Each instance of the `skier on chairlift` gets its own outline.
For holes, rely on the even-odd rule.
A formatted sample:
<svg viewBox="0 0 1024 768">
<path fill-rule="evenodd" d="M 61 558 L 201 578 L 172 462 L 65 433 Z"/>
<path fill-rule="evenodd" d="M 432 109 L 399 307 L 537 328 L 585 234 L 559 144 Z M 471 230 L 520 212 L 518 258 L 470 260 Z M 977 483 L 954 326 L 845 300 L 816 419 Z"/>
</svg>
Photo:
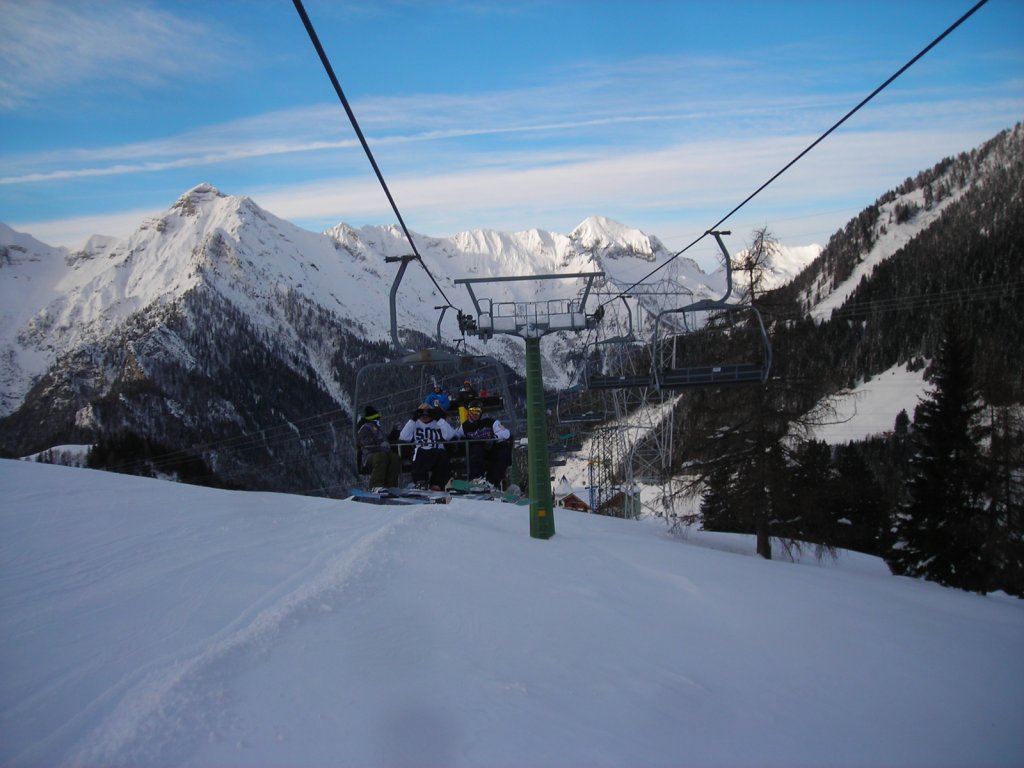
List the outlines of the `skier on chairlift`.
<svg viewBox="0 0 1024 768">
<path fill-rule="evenodd" d="M 451 398 L 444 390 L 442 386 L 439 382 L 435 381 L 432 390 L 424 399 L 424 404 L 442 410 L 446 416 L 451 404 Z"/>
</svg>

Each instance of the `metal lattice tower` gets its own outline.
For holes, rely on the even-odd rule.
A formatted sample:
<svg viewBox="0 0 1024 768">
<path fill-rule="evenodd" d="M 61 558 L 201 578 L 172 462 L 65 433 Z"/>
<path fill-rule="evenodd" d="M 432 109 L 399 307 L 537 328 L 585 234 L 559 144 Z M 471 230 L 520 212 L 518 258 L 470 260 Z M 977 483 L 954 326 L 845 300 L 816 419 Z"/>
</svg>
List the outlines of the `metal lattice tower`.
<svg viewBox="0 0 1024 768">
<path fill-rule="evenodd" d="M 657 496 L 663 498 L 670 493 L 672 480 L 671 463 L 674 438 L 674 409 L 679 394 L 659 390 L 653 386 L 625 386 L 595 391 L 604 399 L 604 411 L 609 417 L 611 426 L 598 427 L 591 434 L 590 473 L 592 509 L 617 516 L 636 517 L 640 511 L 639 484 L 658 488 Z M 594 342 L 595 362 L 602 367 L 602 373 L 621 376 L 628 381 L 650 380 L 650 347 L 646 340 L 656 315 L 663 307 L 676 305 L 688 292 L 670 279 L 653 283 L 633 286 L 628 296 L 612 294 L 617 301 L 606 300 L 607 310 Z M 661 511 L 654 499 L 649 499 L 651 512 Z"/>
</svg>

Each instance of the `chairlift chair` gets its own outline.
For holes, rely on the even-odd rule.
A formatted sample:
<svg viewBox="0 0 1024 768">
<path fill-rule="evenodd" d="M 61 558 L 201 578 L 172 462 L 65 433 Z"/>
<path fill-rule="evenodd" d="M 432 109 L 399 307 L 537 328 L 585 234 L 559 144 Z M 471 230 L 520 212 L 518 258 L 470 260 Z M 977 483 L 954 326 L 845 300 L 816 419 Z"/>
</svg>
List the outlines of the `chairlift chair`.
<svg viewBox="0 0 1024 768">
<path fill-rule="evenodd" d="M 586 387 L 592 390 L 650 386 L 652 382 L 649 366 L 641 364 L 638 370 L 638 357 L 643 357 L 641 345 L 634 332 L 633 312 L 624 293 L 617 296 L 622 302 L 625 309 L 617 312 L 609 311 L 605 314 L 604 327 L 612 329 L 609 335 L 596 339 L 584 359 L 584 376 Z"/>
<path fill-rule="evenodd" d="M 657 315 L 653 337 L 654 373 L 658 389 L 674 389 L 700 386 L 767 382 L 772 362 L 772 347 L 760 312 L 750 304 L 729 301 L 732 291 L 732 260 L 721 238 L 726 232 L 710 232 L 715 238 L 725 258 L 726 272 L 726 292 L 719 299 L 703 299 L 678 308 L 664 310 Z M 658 334 L 661 323 L 667 315 L 681 315 L 684 326 L 700 329 L 674 336 L 659 343 Z M 702 342 L 709 342 L 710 350 L 701 349 Z M 699 322 L 698 318 L 706 313 L 708 322 Z"/>
<path fill-rule="evenodd" d="M 480 401 L 487 415 L 497 418 L 517 437 L 522 434 L 504 368 L 496 359 L 488 355 L 459 353 L 442 348 L 441 322 L 449 306 L 437 307 L 441 312 L 437 325 L 436 347 L 412 350 L 403 346 L 398 335 L 396 297 L 399 283 L 412 256 L 387 258 L 401 263 L 390 293 L 391 336 L 396 356 L 390 360 L 363 365 L 357 372 L 352 394 L 353 440 L 366 405 L 372 405 L 381 415 L 381 426 L 393 441 L 397 443 L 397 433 L 437 383 L 452 397 L 467 379 L 477 387 L 476 399 Z M 447 414 L 455 427 L 459 401 L 455 400 Z M 404 462 L 411 461 L 411 446 L 398 446 Z M 481 390 L 486 390 L 488 394 L 481 396 Z"/>
<path fill-rule="evenodd" d="M 558 391 L 555 413 L 557 422 L 561 424 L 578 424 L 599 423 L 605 421 L 608 416 L 604 407 L 603 400 L 589 395 L 587 389 L 580 385 L 576 385 Z"/>
<path fill-rule="evenodd" d="M 699 386 L 766 382 L 771 366 L 772 352 L 760 313 L 751 306 L 717 307 L 715 317 L 700 330 L 668 338 L 657 350 L 658 360 L 655 370 L 657 386 L 662 389 L 675 389 Z M 682 308 L 671 311 L 699 313 L 706 311 L 705 306 L 693 308 Z"/>
</svg>

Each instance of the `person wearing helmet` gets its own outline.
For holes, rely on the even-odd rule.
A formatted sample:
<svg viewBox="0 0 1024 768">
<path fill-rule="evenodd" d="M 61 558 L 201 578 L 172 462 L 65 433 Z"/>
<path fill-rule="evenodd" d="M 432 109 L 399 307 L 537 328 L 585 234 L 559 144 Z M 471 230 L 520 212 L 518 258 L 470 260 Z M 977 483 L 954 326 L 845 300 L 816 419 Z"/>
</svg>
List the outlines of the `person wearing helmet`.
<svg viewBox="0 0 1024 768">
<path fill-rule="evenodd" d="M 381 415 L 373 405 L 367 405 L 359 422 L 356 436 L 358 453 L 360 458 L 360 471 L 370 471 L 369 488 L 398 487 L 401 470 L 401 458 L 393 449 L 380 424 Z"/>
<path fill-rule="evenodd" d="M 498 419 L 483 415 L 482 401 L 475 400 L 470 402 L 467 412 L 467 419 L 462 423 L 460 428 L 464 438 L 471 441 L 468 452 L 468 476 L 471 480 L 484 479 L 495 487 L 501 487 L 508 467 L 511 461 L 510 431 Z"/>
<path fill-rule="evenodd" d="M 466 379 L 459 390 L 455 401 L 458 405 L 458 415 L 460 424 L 466 421 L 468 414 L 468 409 L 471 402 L 479 397 L 470 379 Z"/>
<path fill-rule="evenodd" d="M 441 384 L 435 381 L 432 389 L 423 400 L 426 405 L 441 409 L 445 413 L 449 410 L 451 403 L 451 398 L 444 390 Z"/>
</svg>

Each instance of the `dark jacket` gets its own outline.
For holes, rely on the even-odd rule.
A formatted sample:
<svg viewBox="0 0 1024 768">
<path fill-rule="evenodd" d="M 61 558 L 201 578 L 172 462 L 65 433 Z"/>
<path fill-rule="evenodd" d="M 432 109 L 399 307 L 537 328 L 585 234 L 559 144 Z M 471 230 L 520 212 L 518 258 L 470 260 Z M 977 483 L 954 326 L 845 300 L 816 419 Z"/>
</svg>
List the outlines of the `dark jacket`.
<svg viewBox="0 0 1024 768">
<path fill-rule="evenodd" d="M 364 466 L 370 455 L 391 450 L 387 436 L 376 420 L 370 421 L 361 418 L 356 437 L 357 445 L 361 458 L 361 462 Z"/>
</svg>

